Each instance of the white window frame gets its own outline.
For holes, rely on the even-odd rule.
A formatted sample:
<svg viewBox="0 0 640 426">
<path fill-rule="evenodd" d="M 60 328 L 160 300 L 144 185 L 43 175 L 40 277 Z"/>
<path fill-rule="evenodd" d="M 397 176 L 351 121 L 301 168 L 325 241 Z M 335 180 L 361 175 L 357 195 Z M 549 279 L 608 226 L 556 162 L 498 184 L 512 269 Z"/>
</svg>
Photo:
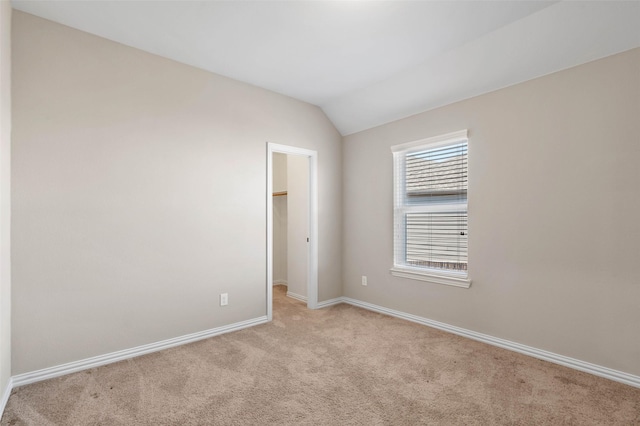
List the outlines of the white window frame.
<svg viewBox="0 0 640 426">
<path fill-rule="evenodd" d="M 390 271 L 394 276 L 465 288 L 470 288 L 471 280 L 469 276 L 469 271 L 461 271 L 445 270 L 423 267 L 416 267 L 404 264 L 406 245 L 406 232 L 404 224 L 404 215 L 409 211 L 422 209 L 424 206 L 411 206 L 406 203 L 406 194 L 403 188 L 405 176 L 404 165 L 404 158 L 409 153 L 451 144 L 465 140 L 468 142 L 467 129 L 404 144 L 396 145 L 391 147 L 394 159 L 394 264 Z M 441 209 L 448 211 L 456 210 L 468 212 L 468 197 L 467 202 L 463 203 L 448 204 L 430 207 L 431 212 Z"/>
</svg>

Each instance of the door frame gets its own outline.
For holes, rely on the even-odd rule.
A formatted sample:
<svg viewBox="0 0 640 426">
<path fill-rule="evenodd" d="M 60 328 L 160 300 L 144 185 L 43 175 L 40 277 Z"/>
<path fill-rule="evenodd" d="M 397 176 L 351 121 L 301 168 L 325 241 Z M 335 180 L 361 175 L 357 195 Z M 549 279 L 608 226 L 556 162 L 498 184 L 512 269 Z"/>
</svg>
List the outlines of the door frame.
<svg viewBox="0 0 640 426">
<path fill-rule="evenodd" d="M 267 142 L 267 186 L 266 190 L 267 212 L 267 280 L 267 320 L 272 321 L 273 287 L 273 161 L 273 153 L 302 156 L 309 158 L 309 183 L 308 228 L 309 243 L 307 247 L 307 308 L 312 309 L 317 309 L 318 299 L 318 206 L 317 151 Z"/>
</svg>

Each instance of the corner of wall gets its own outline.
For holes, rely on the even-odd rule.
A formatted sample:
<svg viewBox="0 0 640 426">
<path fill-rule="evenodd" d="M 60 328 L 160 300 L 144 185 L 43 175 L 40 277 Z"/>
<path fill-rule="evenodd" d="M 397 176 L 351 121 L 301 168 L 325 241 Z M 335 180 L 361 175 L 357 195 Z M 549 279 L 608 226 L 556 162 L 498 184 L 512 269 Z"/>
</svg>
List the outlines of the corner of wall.
<svg viewBox="0 0 640 426">
<path fill-rule="evenodd" d="M 11 289 L 10 216 L 11 212 L 10 199 L 11 109 L 11 24 L 12 10 L 10 1 L 0 1 L 0 127 L 0 284 L 0 393 L 0 415 L 3 410 L 11 390 Z"/>
</svg>

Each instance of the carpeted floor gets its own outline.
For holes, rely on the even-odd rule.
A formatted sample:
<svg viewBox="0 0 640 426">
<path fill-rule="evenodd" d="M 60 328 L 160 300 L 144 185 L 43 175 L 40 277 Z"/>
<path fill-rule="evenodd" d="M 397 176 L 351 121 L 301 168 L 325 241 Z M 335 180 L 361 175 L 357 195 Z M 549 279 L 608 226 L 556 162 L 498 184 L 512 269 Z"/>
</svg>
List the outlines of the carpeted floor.
<svg viewBox="0 0 640 426">
<path fill-rule="evenodd" d="M 1 421 L 2 425 L 253 425 L 264 424 L 293 425 L 415 425 L 419 424 L 464 425 L 520 424 L 525 425 L 640 425 L 640 389 L 624 385 L 402 320 L 382 315 L 344 304 L 316 311 L 307 310 L 302 303 L 284 296 L 286 288 L 278 286 L 274 292 L 274 322 L 125 361 L 18 388 L 13 391 Z"/>
</svg>

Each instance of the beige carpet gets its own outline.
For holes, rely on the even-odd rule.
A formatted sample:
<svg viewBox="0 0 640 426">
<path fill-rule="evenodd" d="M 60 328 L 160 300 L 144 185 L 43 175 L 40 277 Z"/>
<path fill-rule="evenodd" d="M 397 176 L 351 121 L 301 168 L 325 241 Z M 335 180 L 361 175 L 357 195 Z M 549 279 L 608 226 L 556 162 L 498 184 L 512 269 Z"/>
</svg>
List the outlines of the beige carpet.
<svg viewBox="0 0 640 426">
<path fill-rule="evenodd" d="M 284 287 L 274 291 L 274 322 L 160 352 L 15 389 L 10 398 L 1 422 L 5 425 L 247 425 L 273 424 L 296 425 L 405 425 L 428 424 L 455 425 L 537 424 L 564 425 L 640 425 L 640 389 L 631 387 L 429 328 L 344 304 L 311 312 L 302 303 L 284 296 Z"/>
</svg>

